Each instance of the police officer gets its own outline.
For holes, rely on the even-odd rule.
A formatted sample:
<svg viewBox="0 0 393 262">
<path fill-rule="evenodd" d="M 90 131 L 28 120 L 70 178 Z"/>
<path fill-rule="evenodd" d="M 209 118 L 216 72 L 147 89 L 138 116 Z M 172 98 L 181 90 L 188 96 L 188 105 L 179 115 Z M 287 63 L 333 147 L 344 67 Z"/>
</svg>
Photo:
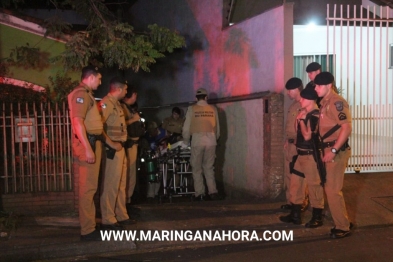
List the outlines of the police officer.
<svg viewBox="0 0 393 262">
<path fill-rule="evenodd" d="M 315 89 L 319 97 L 322 97 L 320 110 L 319 125 L 319 136 L 321 137 L 323 150 L 323 156 L 322 160 L 326 163 L 326 183 L 324 187 L 332 217 L 335 225 L 330 234 L 331 238 L 343 238 L 350 234 L 351 223 L 349 221 L 342 190 L 344 178 L 344 174 L 347 163 L 351 153 L 348 143 L 348 139 L 352 130 L 352 119 L 347 101 L 342 97 L 333 91 L 334 82 L 334 78 L 332 74 L 328 72 L 322 72 L 316 76 L 314 81 L 316 86 Z"/>
<path fill-rule="evenodd" d="M 298 157 L 294 167 L 295 170 L 300 170 L 304 175 L 306 184 L 307 184 L 309 192 L 309 198 L 313 211 L 311 220 L 304 226 L 310 228 L 315 228 L 323 225 L 322 217 L 322 213 L 324 206 L 324 197 L 323 188 L 321 182 L 325 179 L 322 171 L 318 171 L 316 162 L 319 157 L 319 151 L 317 145 L 317 128 L 319 117 L 319 110 L 315 100 L 319 97 L 318 96 L 313 86 L 308 86 L 300 92 L 301 99 L 300 101 L 301 109 L 296 120 L 297 122 L 296 127 L 297 133 L 296 144 Z"/>
<path fill-rule="evenodd" d="M 123 99 L 122 102 L 123 111 L 125 115 L 125 119 L 127 127 L 126 158 L 127 156 L 127 175 L 126 198 L 126 203 L 131 203 L 131 198 L 133 194 L 136 184 L 136 176 L 138 144 L 139 137 L 143 135 L 143 133 L 138 133 L 139 130 L 136 128 L 132 128 L 136 125 L 140 125 L 139 126 L 140 131 L 143 131 L 140 122 L 141 118 L 137 110 L 133 110 L 132 106 L 136 105 L 137 93 L 130 89 L 129 88 L 126 95 Z"/>
<path fill-rule="evenodd" d="M 315 88 L 314 80 L 317 74 L 318 75 L 321 71 L 321 66 L 320 64 L 316 62 L 311 62 L 313 63 L 308 64 L 306 68 L 306 71 L 308 76 L 310 80 L 310 81 L 306 86 L 306 87 L 310 87 Z M 320 102 L 321 98 L 317 98 L 317 103 L 318 107 L 320 106 Z"/>
<path fill-rule="evenodd" d="M 303 90 L 303 84 L 301 79 L 295 77 L 288 80 L 285 86 L 287 90 L 287 94 L 290 99 L 294 100 L 288 109 L 286 122 L 285 133 L 284 152 L 285 150 L 285 169 L 284 184 L 286 188 L 286 196 L 287 204 L 282 205 L 280 209 L 292 209 L 292 204 L 291 200 L 297 203 L 301 200 L 302 208 L 304 211 L 308 204 L 308 200 L 305 185 L 302 178 L 292 173 L 293 168 L 297 154 L 296 148 L 295 144 L 296 140 L 295 121 L 299 111 L 301 109 L 300 100 L 300 91 Z M 293 184 L 291 190 L 291 179 Z"/>
<path fill-rule="evenodd" d="M 182 128 L 184 123 L 184 119 L 180 118 L 181 114 L 181 111 L 179 107 L 174 107 L 172 110 L 172 114 L 171 116 L 164 119 L 162 124 L 162 128 L 164 128 L 167 132 L 170 137 L 169 136 L 168 142 L 171 143 L 175 143 L 181 140 L 181 138 Z"/>
<path fill-rule="evenodd" d="M 100 233 L 96 229 L 95 213 L 96 214 L 93 198 L 97 190 L 100 165 L 101 161 L 102 145 L 100 140 L 103 130 L 103 124 L 94 98 L 92 93 L 101 83 L 101 75 L 97 67 L 87 66 L 82 69 L 81 83 L 68 95 L 68 102 L 72 127 L 75 136 L 72 142 L 73 152 L 79 171 L 79 219 L 81 227 L 81 240 L 101 240 Z"/>
<path fill-rule="evenodd" d="M 105 166 L 102 183 L 102 191 L 100 200 L 100 204 L 102 217 L 102 228 L 115 230 L 124 228 L 123 226 L 135 223 L 135 220 L 129 219 L 126 208 L 126 183 L 127 161 L 125 154 L 125 150 L 123 146 L 127 138 L 127 133 L 124 113 L 121 105 L 119 101 L 124 97 L 127 91 L 127 85 L 126 81 L 119 77 L 113 77 L 110 82 L 110 89 L 108 94 L 100 101 L 99 106 L 104 124 L 104 135 L 112 142 L 111 145 L 107 145 L 105 162 Z"/>
<path fill-rule="evenodd" d="M 221 198 L 218 194 L 216 186 L 214 169 L 215 153 L 216 145 L 220 135 L 220 127 L 219 125 L 217 109 L 207 103 L 207 90 L 203 88 L 199 88 L 196 93 L 197 104 L 188 107 L 182 133 L 183 137 L 183 146 L 189 144 L 190 138 L 192 135 L 191 148 L 191 154 L 190 161 L 194 183 L 196 201 L 203 201 L 208 199 L 205 196 L 205 189 L 202 174 L 204 174 L 208 189 L 209 199 L 214 200 L 218 200 Z"/>
</svg>

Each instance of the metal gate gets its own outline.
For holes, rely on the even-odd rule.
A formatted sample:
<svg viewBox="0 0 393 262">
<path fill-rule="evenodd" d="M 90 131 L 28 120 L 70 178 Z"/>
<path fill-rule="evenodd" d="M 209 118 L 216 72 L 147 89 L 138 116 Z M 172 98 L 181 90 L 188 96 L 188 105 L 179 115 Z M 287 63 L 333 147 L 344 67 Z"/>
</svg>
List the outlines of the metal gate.
<svg viewBox="0 0 393 262">
<path fill-rule="evenodd" d="M 69 191 L 73 190 L 72 185 L 71 166 L 72 162 L 71 145 L 71 128 L 68 111 L 64 103 L 61 107 L 57 105 L 51 107 L 51 104 L 0 104 L 0 140 L 3 142 L 0 148 L 0 155 L 2 159 L 0 163 L 0 194 L 5 194 L 35 192 L 64 191 Z"/>
<path fill-rule="evenodd" d="M 393 10 L 387 7 L 366 7 L 327 5 L 327 54 L 333 54 L 333 65 L 336 84 L 342 95 L 349 103 L 352 115 L 352 134 L 350 138 L 350 144 L 352 148 L 352 155 L 348 163 L 347 172 L 360 171 L 374 172 L 379 171 L 393 171 L 393 92 L 393 63 L 392 58 L 393 34 Z"/>
</svg>

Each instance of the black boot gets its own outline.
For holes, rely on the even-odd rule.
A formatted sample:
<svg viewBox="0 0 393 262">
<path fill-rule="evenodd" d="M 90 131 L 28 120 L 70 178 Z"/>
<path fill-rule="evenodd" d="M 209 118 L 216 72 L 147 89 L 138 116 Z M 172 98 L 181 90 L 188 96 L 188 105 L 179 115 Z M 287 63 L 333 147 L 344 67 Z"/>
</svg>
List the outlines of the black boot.
<svg viewBox="0 0 393 262">
<path fill-rule="evenodd" d="M 322 217 L 322 213 L 323 209 L 317 208 L 313 208 L 313 211 L 311 220 L 307 223 L 306 222 L 305 227 L 310 228 L 315 228 L 319 227 L 323 225 Z"/>
<path fill-rule="evenodd" d="M 291 212 L 289 215 L 285 216 L 280 216 L 279 218 L 282 222 L 289 223 L 293 223 L 297 225 L 299 225 L 302 223 L 301 220 L 301 209 L 302 205 L 298 205 L 293 204 L 292 203 Z"/>
</svg>

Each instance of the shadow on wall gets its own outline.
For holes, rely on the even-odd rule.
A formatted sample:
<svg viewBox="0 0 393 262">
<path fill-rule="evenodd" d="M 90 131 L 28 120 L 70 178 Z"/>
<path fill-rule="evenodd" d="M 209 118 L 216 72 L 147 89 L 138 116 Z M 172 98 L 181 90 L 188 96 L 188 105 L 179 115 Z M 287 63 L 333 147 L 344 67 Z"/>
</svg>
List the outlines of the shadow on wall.
<svg viewBox="0 0 393 262">
<path fill-rule="evenodd" d="M 230 198 L 242 197 L 250 194 L 245 190 L 248 184 L 247 171 L 247 154 L 248 150 L 247 125 L 247 118 L 246 113 L 241 103 L 229 103 L 223 104 L 218 108 L 218 112 L 220 125 L 220 131 L 221 135 L 217 145 L 215 169 L 218 192 L 223 193 Z"/>
<path fill-rule="evenodd" d="M 225 155 L 226 147 L 228 136 L 228 125 L 227 121 L 226 112 L 222 109 L 216 106 L 214 106 L 217 107 L 220 129 L 220 137 L 218 141 L 217 140 L 216 157 L 214 166 L 215 168 L 215 175 L 217 188 L 218 192 L 222 195 L 227 195 L 224 184 L 224 171 Z"/>
</svg>

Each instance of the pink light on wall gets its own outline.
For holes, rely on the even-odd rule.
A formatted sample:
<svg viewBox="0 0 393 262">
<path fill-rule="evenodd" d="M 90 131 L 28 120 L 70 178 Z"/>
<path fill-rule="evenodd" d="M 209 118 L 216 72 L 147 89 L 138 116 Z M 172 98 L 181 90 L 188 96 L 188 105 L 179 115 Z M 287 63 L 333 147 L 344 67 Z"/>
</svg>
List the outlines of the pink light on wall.
<svg viewBox="0 0 393 262">
<path fill-rule="evenodd" d="M 229 28 L 223 31 L 221 22 L 222 12 L 222 6 L 220 1 L 206 1 L 206 5 L 200 4 L 204 1 L 195 1 L 189 0 L 188 2 L 193 13 L 204 35 L 206 41 L 203 45 L 204 50 L 196 51 L 193 53 L 195 67 L 193 88 L 195 90 L 201 87 L 208 89 L 210 93 L 216 93 L 218 96 L 225 97 L 240 95 L 250 93 L 250 46 L 244 33 L 239 29 L 233 28 Z M 205 10 L 201 10 L 201 5 L 205 8 L 210 8 L 209 13 Z"/>
</svg>

